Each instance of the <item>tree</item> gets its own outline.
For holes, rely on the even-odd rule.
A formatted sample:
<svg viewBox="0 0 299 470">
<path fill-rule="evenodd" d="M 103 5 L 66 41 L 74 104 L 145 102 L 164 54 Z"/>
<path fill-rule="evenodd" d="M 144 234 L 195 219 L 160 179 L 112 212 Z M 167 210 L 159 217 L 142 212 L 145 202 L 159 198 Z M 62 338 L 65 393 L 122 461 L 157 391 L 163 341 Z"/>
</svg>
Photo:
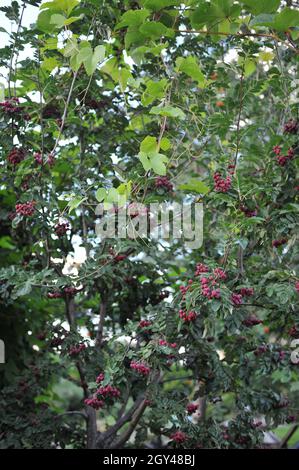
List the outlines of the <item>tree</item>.
<svg viewBox="0 0 299 470">
<path fill-rule="evenodd" d="M 1 334 L 6 346 L 7 363 L 1 366 L 1 422 L 0 443 L 2 448 L 75 448 L 164 447 L 253 448 L 263 446 L 263 432 L 282 423 L 298 423 L 298 370 L 292 340 L 299 338 L 298 297 L 298 132 L 296 67 L 298 60 L 299 14 L 294 1 L 292 6 L 276 0 L 214 1 L 141 0 L 137 1 L 57 0 L 43 3 L 36 1 L 15 2 L 0 9 L 16 26 L 8 46 L 1 48 L 1 65 L 9 72 L 1 104 L 1 294 Z M 192 249 L 180 238 L 168 243 L 145 236 L 130 238 L 96 237 L 97 205 L 104 202 L 104 208 L 130 207 L 128 226 L 147 216 L 137 204 L 164 203 L 202 203 L 204 209 L 203 246 Z M 40 7 L 37 20 L 29 30 L 21 22 L 28 5 Z M 30 43 L 31 57 L 20 61 L 19 54 Z M 85 257 L 77 262 L 73 255 L 79 245 Z"/>
</svg>

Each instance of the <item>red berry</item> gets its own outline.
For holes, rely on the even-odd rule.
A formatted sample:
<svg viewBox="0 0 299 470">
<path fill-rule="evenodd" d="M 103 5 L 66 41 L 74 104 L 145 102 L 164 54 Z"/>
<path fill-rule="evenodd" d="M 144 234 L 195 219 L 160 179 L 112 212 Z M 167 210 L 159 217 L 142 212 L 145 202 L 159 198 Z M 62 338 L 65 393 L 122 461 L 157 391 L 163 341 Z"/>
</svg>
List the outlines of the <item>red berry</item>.
<svg viewBox="0 0 299 470">
<path fill-rule="evenodd" d="M 179 443 L 183 443 L 188 439 L 187 435 L 183 432 L 179 430 L 178 430 L 170 436 L 170 439 L 174 441 L 179 444 Z"/>
<path fill-rule="evenodd" d="M 36 201 L 30 201 L 29 202 L 16 204 L 15 209 L 16 209 L 16 213 L 21 215 L 24 216 L 28 216 L 26 217 L 32 216 L 35 210 Z"/>
<path fill-rule="evenodd" d="M 284 133 L 295 134 L 298 132 L 298 122 L 296 120 L 290 119 L 284 126 Z"/>
<path fill-rule="evenodd" d="M 155 180 L 155 187 L 157 188 L 161 188 L 169 192 L 173 190 L 173 186 L 172 184 L 166 176 L 161 176 L 163 177 L 157 177 Z"/>
<path fill-rule="evenodd" d="M 196 410 L 197 412 L 198 406 L 198 405 L 193 403 L 191 403 L 187 405 L 186 409 L 188 413 L 189 414 L 193 414 Z"/>
<path fill-rule="evenodd" d="M 145 376 L 149 375 L 151 369 L 150 368 L 150 367 L 145 364 L 141 362 L 131 361 L 130 366 L 130 368 L 136 370 L 136 372 L 140 374 L 141 375 Z"/>
<path fill-rule="evenodd" d="M 15 148 L 11 150 L 7 158 L 8 160 L 11 164 L 16 165 L 23 161 L 26 155 L 26 153 L 24 149 L 22 148 Z"/>
</svg>

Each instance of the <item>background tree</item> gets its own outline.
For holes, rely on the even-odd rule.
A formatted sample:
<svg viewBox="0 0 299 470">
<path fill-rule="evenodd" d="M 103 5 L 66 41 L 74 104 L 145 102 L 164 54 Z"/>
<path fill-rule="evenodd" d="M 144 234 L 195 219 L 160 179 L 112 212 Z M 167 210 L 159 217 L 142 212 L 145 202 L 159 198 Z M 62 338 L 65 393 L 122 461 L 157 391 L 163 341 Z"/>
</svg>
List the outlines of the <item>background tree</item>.
<svg viewBox="0 0 299 470">
<path fill-rule="evenodd" d="M 137 1 L 57 0 L 44 3 L 37 1 L 13 2 L 0 10 L 18 26 L 10 36 L 11 45 L 1 49 L 0 65 L 6 67 L 8 75 L 1 106 L 1 272 L 1 337 L 5 340 L 7 363 L 1 366 L 1 421 L 0 444 L 2 448 L 73 448 L 164 447 L 250 448 L 263 446 L 263 432 L 281 423 L 298 422 L 298 366 L 291 361 L 291 340 L 299 337 L 298 298 L 298 159 L 297 80 L 299 17 L 296 2 L 215 0 L 211 1 L 141 0 Z M 99 240 L 95 232 L 97 203 L 119 202 L 134 203 L 203 201 L 204 207 L 204 242 L 202 248 L 190 251 L 182 239 L 169 244 L 149 239 Z M 40 6 L 37 21 L 28 29 L 21 22 L 27 5 Z M 19 54 L 29 43 L 32 49 L 31 57 L 20 61 Z M 74 259 L 74 249 L 81 246 L 86 258 Z M 138 215 L 133 209 L 132 222 Z"/>
</svg>

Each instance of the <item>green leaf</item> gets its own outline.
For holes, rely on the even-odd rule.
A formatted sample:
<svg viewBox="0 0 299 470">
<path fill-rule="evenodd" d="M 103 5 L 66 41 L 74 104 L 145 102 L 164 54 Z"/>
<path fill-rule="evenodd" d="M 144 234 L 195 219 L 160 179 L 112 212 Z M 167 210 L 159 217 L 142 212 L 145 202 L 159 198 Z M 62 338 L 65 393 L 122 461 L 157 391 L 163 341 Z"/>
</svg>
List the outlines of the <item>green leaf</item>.
<svg viewBox="0 0 299 470">
<path fill-rule="evenodd" d="M 4 249 L 8 249 L 10 250 L 15 249 L 15 244 L 14 246 L 11 242 L 12 240 L 10 236 L 4 236 L 0 238 L 0 247 Z"/>
<path fill-rule="evenodd" d="M 81 16 L 74 16 L 69 18 L 65 20 L 64 25 L 67 26 L 77 21 L 82 19 L 83 17 L 83 15 L 79 15 Z"/>
<path fill-rule="evenodd" d="M 106 197 L 107 192 L 106 191 L 104 188 L 99 188 L 96 192 L 96 194 L 95 195 L 98 202 L 102 202 Z"/>
<path fill-rule="evenodd" d="M 299 11 L 294 9 L 288 8 L 284 8 L 281 12 L 276 15 L 274 21 L 273 26 L 276 30 L 281 31 L 285 31 L 289 29 L 290 27 L 294 27 L 299 26 Z"/>
<path fill-rule="evenodd" d="M 179 6 L 181 2 L 180 0 L 140 0 L 139 2 L 142 6 L 147 8 L 153 11 L 158 11 L 164 8 L 171 6 Z"/>
<path fill-rule="evenodd" d="M 50 23 L 50 24 L 54 24 L 56 28 L 61 28 L 63 27 L 66 20 L 66 17 L 60 14 L 54 14 L 51 16 Z"/>
<path fill-rule="evenodd" d="M 151 80 L 147 82 L 146 87 L 146 89 L 143 94 L 142 97 L 141 101 L 144 106 L 147 106 L 157 99 L 162 99 L 165 95 L 165 89 L 168 82 L 165 78 L 161 80 L 156 82 Z"/>
<path fill-rule="evenodd" d="M 159 175 L 164 176 L 166 175 L 166 167 L 165 162 L 166 164 L 168 162 L 168 158 L 162 154 L 154 152 L 149 154 L 150 162 L 151 162 L 151 166 L 155 173 Z"/>
<path fill-rule="evenodd" d="M 70 213 L 75 209 L 79 207 L 86 199 L 86 197 L 82 198 L 75 198 L 71 200 L 68 204 L 69 210 L 68 212 Z"/>
<path fill-rule="evenodd" d="M 138 155 L 139 159 L 141 162 L 145 171 L 149 171 L 152 168 L 150 160 L 148 154 L 144 152 L 140 152 Z"/>
<path fill-rule="evenodd" d="M 140 147 L 140 151 L 145 153 L 154 152 L 157 150 L 157 142 L 156 138 L 151 136 L 148 136 L 141 142 Z"/>
<path fill-rule="evenodd" d="M 51 10 L 60 11 L 64 12 L 68 17 L 71 12 L 80 2 L 79 0 L 52 0 L 54 1 L 44 3 L 40 6 L 40 10 L 48 9 Z"/>
<path fill-rule="evenodd" d="M 156 151 L 145 152 L 141 151 L 138 155 L 139 158 L 146 172 L 152 169 L 155 173 L 162 176 L 166 175 L 166 165 L 164 165 L 168 162 L 168 158 L 165 155 L 161 154 Z"/>
<path fill-rule="evenodd" d="M 86 41 L 86 42 L 80 44 L 80 49 L 77 55 L 77 62 L 81 64 L 90 59 L 93 53 L 92 49 L 90 44 Z"/>
<path fill-rule="evenodd" d="M 269 26 L 273 25 L 274 15 L 272 14 L 260 14 L 252 19 L 250 23 L 250 26 Z"/>
<path fill-rule="evenodd" d="M 58 38 L 56 37 L 54 38 L 48 38 L 45 42 L 43 47 L 42 50 L 56 50 L 58 45 Z"/>
<path fill-rule="evenodd" d="M 202 182 L 192 178 L 189 182 L 185 184 L 181 184 L 179 187 L 179 189 L 187 192 L 193 192 L 201 194 L 207 194 L 210 190 L 210 189 L 206 184 Z"/>
<path fill-rule="evenodd" d="M 151 108 L 150 113 L 151 114 L 164 116 L 182 119 L 185 119 L 185 115 L 183 111 L 179 108 L 168 105 L 166 106 L 158 106 Z"/>
<path fill-rule="evenodd" d="M 106 197 L 106 201 L 109 203 L 118 202 L 119 196 L 119 194 L 116 188 L 110 188 Z"/>
<path fill-rule="evenodd" d="M 31 281 L 29 280 L 27 281 L 19 287 L 13 291 L 12 296 L 13 299 L 16 299 L 23 296 L 27 295 L 31 292 L 32 288 Z"/>
<path fill-rule="evenodd" d="M 103 45 L 98 45 L 90 55 L 88 55 L 87 59 L 84 60 L 84 66 L 86 71 L 89 76 L 92 75 L 95 71 L 99 62 L 102 62 L 105 57 L 105 46 Z"/>
<path fill-rule="evenodd" d="M 0 85 L 0 102 L 4 101 L 5 97 L 5 88 L 3 84 L 1 82 Z"/>
<path fill-rule="evenodd" d="M 256 69 L 256 65 L 255 61 L 254 61 L 250 59 L 246 59 L 244 65 L 244 73 L 245 77 L 247 77 L 254 73 Z"/>
<path fill-rule="evenodd" d="M 173 37 L 174 35 L 174 31 L 170 28 L 168 28 L 163 24 L 159 22 L 155 22 L 151 21 L 153 22 L 147 22 L 140 26 L 139 31 L 145 36 L 153 40 L 161 38 L 162 36 L 167 37 Z"/>
<path fill-rule="evenodd" d="M 166 151 L 171 147 L 171 143 L 169 139 L 167 137 L 163 137 L 161 140 L 160 145 L 161 149 L 165 151 Z"/>
<path fill-rule="evenodd" d="M 241 2 L 243 3 L 250 8 L 250 12 L 251 10 L 254 14 L 258 15 L 262 13 L 271 13 L 276 12 L 280 4 L 280 0 L 245 0 Z"/>
<path fill-rule="evenodd" d="M 40 13 L 37 19 L 37 28 L 41 31 L 45 32 L 46 33 L 51 33 L 55 30 L 56 26 L 55 23 L 51 23 L 51 19 L 54 13 L 50 10 L 45 10 Z"/>
<path fill-rule="evenodd" d="M 121 21 L 116 25 L 115 30 L 117 30 L 126 27 L 126 26 L 131 28 L 132 27 L 138 28 L 145 20 L 149 15 L 150 11 L 146 9 L 141 9 L 139 10 L 130 10 L 124 13 L 121 18 Z"/>
<path fill-rule="evenodd" d="M 42 62 L 41 67 L 44 70 L 51 72 L 55 67 L 59 66 L 59 63 L 57 59 L 53 57 L 48 57 L 50 58 L 47 58 Z"/>
<path fill-rule="evenodd" d="M 77 41 L 74 37 L 71 37 L 67 42 L 67 43 L 63 51 L 63 55 L 66 57 L 70 57 L 79 52 L 79 49 Z"/>
<path fill-rule="evenodd" d="M 199 66 L 196 58 L 192 56 L 190 56 L 186 58 L 181 57 L 177 58 L 176 63 L 176 71 L 179 72 L 183 72 L 194 80 L 197 81 L 199 87 L 203 88 L 205 86 L 206 82 L 205 78 Z"/>
<path fill-rule="evenodd" d="M 272 28 L 278 31 L 287 31 L 291 27 L 295 27 L 299 26 L 299 11 L 289 8 L 284 8 L 281 12 L 275 15 L 261 14 L 256 17 L 250 22 L 250 26 L 267 26 Z"/>
</svg>

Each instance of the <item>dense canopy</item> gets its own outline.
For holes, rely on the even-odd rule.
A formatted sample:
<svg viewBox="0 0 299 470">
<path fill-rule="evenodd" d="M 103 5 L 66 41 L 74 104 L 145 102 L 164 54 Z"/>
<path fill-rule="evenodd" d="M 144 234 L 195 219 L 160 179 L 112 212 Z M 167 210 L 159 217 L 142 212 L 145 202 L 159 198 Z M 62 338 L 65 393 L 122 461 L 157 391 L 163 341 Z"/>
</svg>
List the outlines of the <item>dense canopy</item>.
<svg viewBox="0 0 299 470">
<path fill-rule="evenodd" d="M 299 4 L 295 1 L 263 0 L 187 0 L 183 3 L 177 0 L 55 0 L 47 2 L 24 0 L 0 7 L 4 20 L 0 31 L 8 40 L 0 51 L 0 148 L 1 206 L 0 335 L 5 344 L 5 364 L 1 364 L 0 448 L 244 448 L 265 447 L 265 432 L 299 421 L 299 383 L 296 341 L 299 337 L 298 162 L 298 112 Z M 128 223 L 136 228 L 139 218 L 149 218 L 151 203 L 199 205 L 203 208 L 203 243 L 190 248 L 183 237 L 170 239 L 141 236 L 123 238 L 98 236 L 95 225 L 103 220 L 97 211 L 100 202 L 114 214 L 122 207 L 130 208 Z M 22 22 L 27 8 L 37 13 L 30 26 Z"/>
</svg>

